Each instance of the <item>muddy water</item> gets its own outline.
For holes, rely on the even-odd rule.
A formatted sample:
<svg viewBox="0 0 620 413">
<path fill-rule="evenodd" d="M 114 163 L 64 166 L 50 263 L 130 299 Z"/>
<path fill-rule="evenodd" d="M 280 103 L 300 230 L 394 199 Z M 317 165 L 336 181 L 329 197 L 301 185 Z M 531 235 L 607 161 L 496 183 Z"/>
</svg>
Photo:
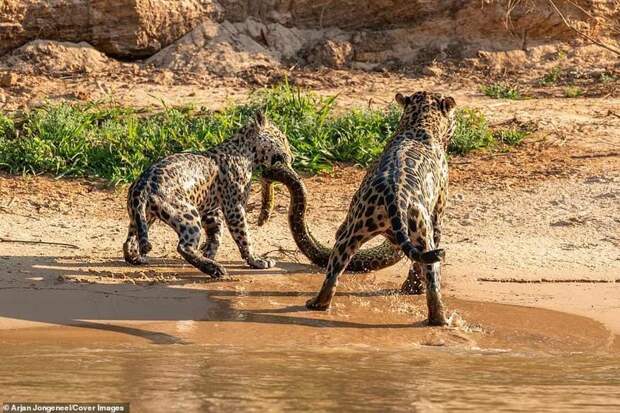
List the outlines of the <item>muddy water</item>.
<svg viewBox="0 0 620 413">
<path fill-rule="evenodd" d="M 312 274 L 263 275 L 243 275 L 243 282 L 136 285 L 131 284 L 77 283 L 22 284 L 18 279 L 0 291 L 0 401 L 90 401 L 131 402 L 132 412 L 269 411 L 411 411 L 458 410 L 603 411 L 620 411 L 620 338 L 603 325 L 591 319 L 548 310 L 446 298 L 447 307 L 458 315 L 451 328 L 430 328 L 425 324 L 426 310 L 424 298 L 393 293 L 403 279 L 387 272 L 344 279 L 332 311 L 310 313 L 302 303 L 314 294 L 319 281 Z"/>
<path fill-rule="evenodd" d="M 10 344 L 0 348 L 0 399 L 18 401 L 130 401 L 133 411 L 338 411 L 360 410 L 369 411 L 401 411 L 478 410 L 482 408 L 495 410 L 565 411 L 572 408 L 581 411 L 618 411 L 620 407 L 620 357 L 616 355 L 568 354 L 557 355 L 493 350 L 472 350 L 415 346 L 406 349 L 386 351 L 360 346 L 317 349 L 301 347 L 274 347 L 257 350 L 227 345 L 219 346 L 189 344 L 131 346 L 127 345 L 73 347 L 49 345 L 25 346 Z"/>
</svg>

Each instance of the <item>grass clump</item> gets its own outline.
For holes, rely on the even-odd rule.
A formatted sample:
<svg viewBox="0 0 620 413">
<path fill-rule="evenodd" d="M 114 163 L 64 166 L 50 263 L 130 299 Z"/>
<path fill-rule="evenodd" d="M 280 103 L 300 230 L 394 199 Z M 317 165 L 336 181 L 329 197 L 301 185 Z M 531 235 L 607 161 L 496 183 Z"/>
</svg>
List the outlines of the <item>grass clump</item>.
<svg viewBox="0 0 620 413">
<path fill-rule="evenodd" d="M 72 105 L 67 103 L 49 104 L 26 113 L 18 122 L 0 113 L 0 169 L 13 173 L 44 173 L 60 176 L 104 178 L 115 184 L 131 182 L 152 162 L 172 153 L 187 151 L 195 152 L 204 151 L 226 139 L 247 122 L 248 118 L 260 107 L 287 134 L 296 156 L 295 167 L 311 173 L 329 169 L 334 162 L 340 162 L 367 166 L 379 156 L 398 124 L 400 110 L 393 105 L 384 110 L 355 109 L 342 113 L 335 113 L 336 97 L 323 97 L 283 84 L 254 93 L 246 103 L 227 107 L 217 112 L 189 108 L 165 108 L 160 112 L 146 115 L 135 109 L 105 105 L 98 103 Z M 497 141 L 481 112 L 466 108 L 460 110 L 454 139 L 449 149 L 452 153 L 463 154 L 473 150 L 494 145 Z M 507 136 L 499 139 L 506 142 L 518 141 L 513 137 Z"/>
<path fill-rule="evenodd" d="M 1 113 L 0 114 L 0 137 L 5 136 L 12 136 L 15 132 L 14 128 L 14 124 L 12 120 L 6 116 Z"/>
<path fill-rule="evenodd" d="M 99 105 L 75 105 L 61 104 L 47 106 L 29 112 L 23 120 L 19 135 L 14 138 L 0 137 L 0 160 L 5 169 L 13 173 L 50 173 L 56 176 L 83 176 L 104 178 L 116 183 L 127 182 L 138 176 L 149 163 L 168 154 L 187 150 L 200 151 L 222 140 L 229 125 L 228 118 L 216 115 L 211 118 L 193 117 L 190 111 L 185 109 L 168 109 L 161 113 L 142 119 L 135 110 L 126 108 L 106 108 Z"/>
<path fill-rule="evenodd" d="M 561 78 L 562 74 L 562 70 L 559 66 L 555 66 L 549 71 L 545 74 L 544 74 L 542 78 L 539 82 L 541 86 L 547 86 L 555 84 L 559 82 Z"/>
<path fill-rule="evenodd" d="M 464 155 L 472 151 L 486 148 L 493 149 L 508 150 L 509 147 L 519 145 L 534 130 L 531 125 L 512 122 L 509 126 L 500 128 L 498 127 L 494 128 L 490 126 L 483 113 L 477 109 L 467 108 L 462 108 L 457 114 L 457 125 L 452 142 L 448 147 L 448 151 L 453 154 Z"/>
<path fill-rule="evenodd" d="M 479 110 L 467 108 L 463 108 L 457 114 L 457 124 L 452 141 L 448 148 L 449 152 L 461 155 L 463 155 L 474 150 L 487 147 L 491 145 L 495 142 L 492 132 L 483 113 Z"/>
<path fill-rule="evenodd" d="M 519 145 L 530 133 L 529 130 L 513 127 L 511 128 L 501 129 L 496 131 L 493 135 L 496 142 L 500 143 L 504 145 L 513 146 Z"/>
<path fill-rule="evenodd" d="M 575 98 L 581 96 L 583 92 L 582 89 L 576 86 L 570 86 L 564 89 L 564 96 L 568 98 Z"/>
<path fill-rule="evenodd" d="M 481 91 L 487 96 L 496 99 L 504 99 L 517 100 L 522 98 L 521 93 L 517 87 L 513 86 L 503 83 L 493 83 L 493 84 L 482 86 Z"/>
<path fill-rule="evenodd" d="M 604 72 L 599 75 L 599 81 L 602 83 L 609 83 L 614 81 L 618 79 L 617 78 L 613 73 L 605 72 Z"/>
<path fill-rule="evenodd" d="M 295 150 L 296 167 L 313 172 L 330 168 L 333 162 L 344 162 L 367 166 L 380 154 L 386 141 L 393 133 L 398 123 L 400 113 L 394 105 L 390 106 L 385 110 L 364 110 L 356 108 L 339 115 L 334 113 L 337 97 L 324 97 L 282 84 L 271 88 L 261 90 L 251 97 L 248 105 L 254 109 L 262 106 L 266 113 L 288 137 L 291 144 Z"/>
</svg>

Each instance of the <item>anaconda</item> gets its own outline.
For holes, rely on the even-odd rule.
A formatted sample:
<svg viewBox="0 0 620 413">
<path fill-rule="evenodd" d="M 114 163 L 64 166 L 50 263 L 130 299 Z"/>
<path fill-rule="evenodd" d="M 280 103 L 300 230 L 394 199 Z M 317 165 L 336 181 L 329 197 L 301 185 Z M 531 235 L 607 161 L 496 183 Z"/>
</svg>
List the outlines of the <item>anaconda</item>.
<svg viewBox="0 0 620 413">
<path fill-rule="evenodd" d="M 275 204 L 275 199 L 274 186 L 273 182 L 263 177 L 261 180 L 261 207 L 257 225 L 260 226 L 264 225 L 270 218 L 274 208 Z"/>
<path fill-rule="evenodd" d="M 290 193 L 290 204 L 288 214 L 288 219 L 291 232 L 298 248 L 316 265 L 323 267 L 327 266 L 332 249 L 323 245 L 310 233 L 306 220 L 307 202 L 307 193 L 304 183 L 294 171 L 286 168 L 268 168 L 263 171 L 262 177 L 266 182 L 263 187 L 263 205 L 261 211 L 269 210 L 268 190 L 266 186 L 273 185 L 272 181 L 276 181 L 285 185 Z M 400 248 L 386 239 L 382 244 L 374 247 L 359 250 L 350 261 L 346 271 L 355 272 L 368 272 L 384 268 L 395 264 L 403 258 L 403 254 Z M 273 195 L 270 202 L 272 206 L 273 200 Z"/>
</svg>

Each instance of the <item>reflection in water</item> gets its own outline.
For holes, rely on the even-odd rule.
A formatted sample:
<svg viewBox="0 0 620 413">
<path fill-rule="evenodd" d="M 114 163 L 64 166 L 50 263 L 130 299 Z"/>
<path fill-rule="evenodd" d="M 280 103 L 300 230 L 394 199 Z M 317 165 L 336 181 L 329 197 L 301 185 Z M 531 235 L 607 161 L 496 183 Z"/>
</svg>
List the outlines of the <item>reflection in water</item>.
<svg viewBox="0 0 620 413">
<path fill-rule="evenodd" d="M 472 409 L 558 411 L 569 409 L 600 411 L 601 407 L 620 409 L 620 360 L 618 356 L 584 354 L 555 355 L 417 348 L 398 351 L 380 351 L 361 347 L 318 349 L 305 348 L 257 350 L 228 346 L 172 345 L 152 345 L 141 348 L 118 346 L 100 349 L 72 348 L 53 346 L 21 347 L 11 345 L 0 348 L 0 400 L 79 401 L 130 401 L 133 412 L 152 411 L 225 411 L 238 410 L 275 411 L 320 410 L 423 411 L 438 409 Z"/>
</svg>

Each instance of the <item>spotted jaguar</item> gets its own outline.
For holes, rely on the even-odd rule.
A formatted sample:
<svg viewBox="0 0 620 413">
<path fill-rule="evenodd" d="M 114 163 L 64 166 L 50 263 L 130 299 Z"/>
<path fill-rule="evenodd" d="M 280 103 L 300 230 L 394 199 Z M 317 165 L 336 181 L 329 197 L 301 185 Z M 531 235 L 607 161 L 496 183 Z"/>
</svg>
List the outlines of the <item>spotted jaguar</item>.
<svg viewBox="0 0 620 413">
<path fill-rule="evenodd" d="M 243 258 L 250 267 L 264 269 L 275 266 L 274 260 L 255 256 L 248 231 L 246 205 L 250 192 L 253 171 L 260 167 L 277 167 L 292 168 L 293 156 L 286 136 L 259 111 L 251 121 L 231 138 L 205 152 L 199 153 L 180 153 L 169 156 L 151 165 L 129 188 L 127 206 L 130 220 L 127 239 L 123 248 L 125 261 L 135 265 L 146 263 L 146 255 L 152 248 L 148 235 L 151 224 L 159 218 L 175 230 L 178 236 L 177 251 L 185 260 L 204 273 L 216 278 L 226 274 L 225 268 L 214 260 L 221 240 L 222 228 L 225 222 Z M 274 195 L 269 183 L 262 189 L 266 193 L 263 202 Z M 206 233 L 206 242 L 201 245 L 201 227 Z M 261 216 L 261 221 L 265 220 L 266 216 Z"/>
<path fill-rule="evenodd" d="M 455 99 L 440 94 L 421 91 L 407 97 L 399 93 L 394 97 L 403 110 L 397 129 L 378 160 L 367 173 L 360 187 L 354 196 L 344 222 L 337 232 L 335 245 L 330 254 L 325 281 L 318 295 L 306 303 L 307 308 L 314 310 L 328 310 L 334 295 L 339 277 L 348 265 L 351 259 L 363 244 L 378 235 L 382 235 L 399 247 L 412 262 L 408 277 L 403 286 L 404 292 L 419 293 L 425 283 L 429 325 L 445 325 L 450 321 L 446 318 L 440 290 L 440 265 L 445 251 L 438 248 L 441 236 L 441 224 L 447 197 L 448 173 L 446 150 L 455 129 Z"/>
</svg>

